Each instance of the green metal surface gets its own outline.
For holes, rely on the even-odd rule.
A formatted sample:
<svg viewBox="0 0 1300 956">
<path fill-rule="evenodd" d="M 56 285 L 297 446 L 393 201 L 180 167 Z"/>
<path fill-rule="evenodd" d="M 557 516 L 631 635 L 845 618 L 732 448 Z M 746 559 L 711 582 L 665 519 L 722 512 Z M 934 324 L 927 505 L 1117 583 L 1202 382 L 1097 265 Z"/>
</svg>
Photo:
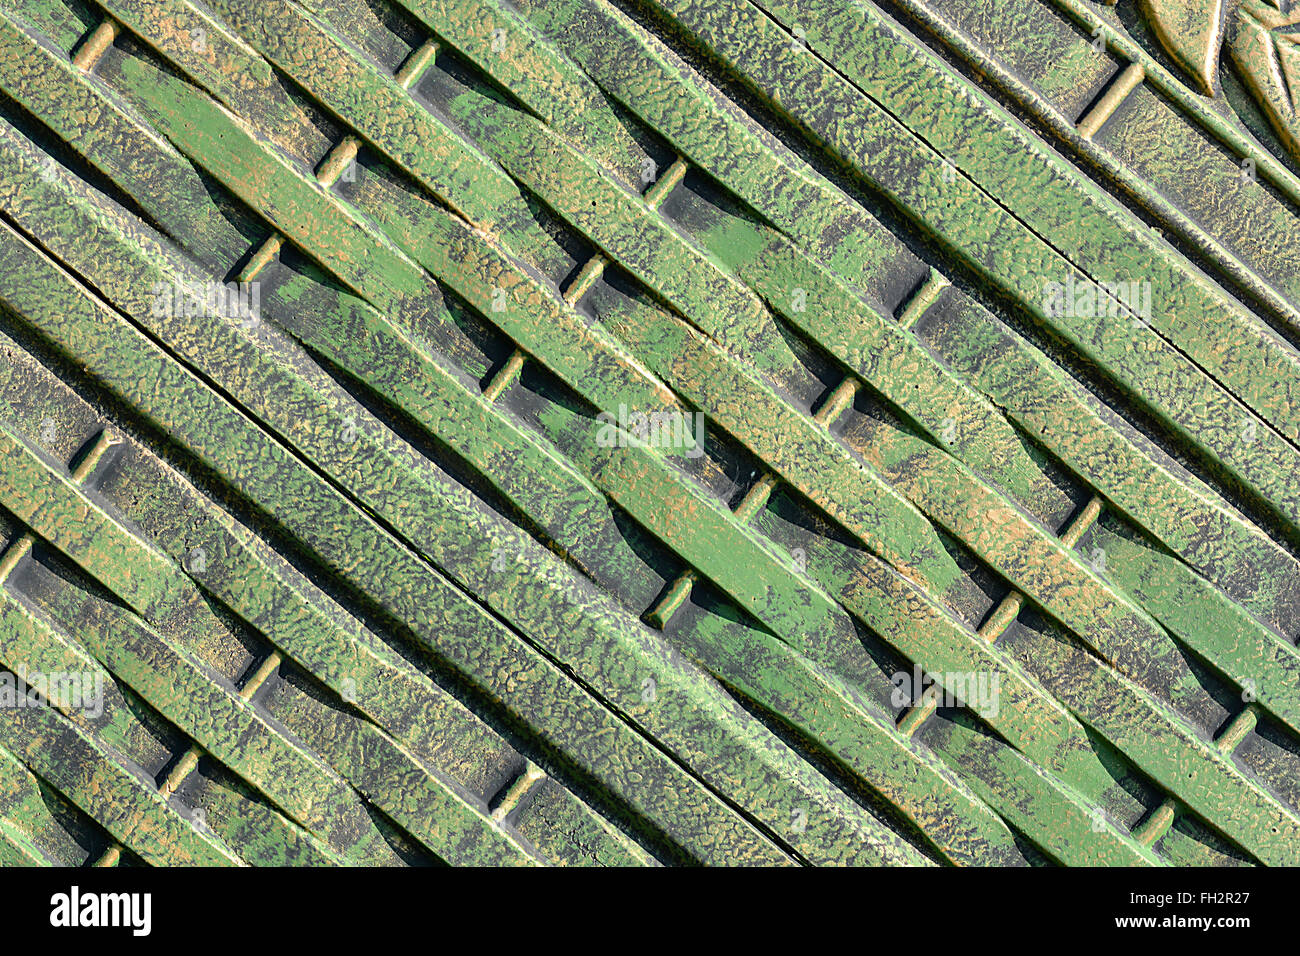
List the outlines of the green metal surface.
<svg viewBox="0 0 1300 956">
<path fill-rule="evenodd" d="M 1300 127 L 1300 8 L 1282 0 L 1006 0 L 0 0 L 0 862 L 11 865 L 1294 865 L 1300 862 Z"/>
</svg>

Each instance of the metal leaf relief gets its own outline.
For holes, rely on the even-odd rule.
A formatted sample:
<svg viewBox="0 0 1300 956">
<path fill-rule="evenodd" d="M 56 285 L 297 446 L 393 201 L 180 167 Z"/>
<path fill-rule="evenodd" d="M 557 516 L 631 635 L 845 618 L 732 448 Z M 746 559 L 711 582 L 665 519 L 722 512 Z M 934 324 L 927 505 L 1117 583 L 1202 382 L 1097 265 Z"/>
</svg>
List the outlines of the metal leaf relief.
<svg viewBox="0 0 1300 956">
<path fill-rule="evenodd" d="M 1300 124 L 1297 111 L 1300 107 L 1300 6 L 1289 0 L 1142 0 L 1140 4 L 1159 42 L 1206 96 L 1214 96 L 1218 83 L 1218 62 L 1225 38 L 1231 58 L 1246 85 L 1286 148 L 1300 158 Z"/>
</svg>

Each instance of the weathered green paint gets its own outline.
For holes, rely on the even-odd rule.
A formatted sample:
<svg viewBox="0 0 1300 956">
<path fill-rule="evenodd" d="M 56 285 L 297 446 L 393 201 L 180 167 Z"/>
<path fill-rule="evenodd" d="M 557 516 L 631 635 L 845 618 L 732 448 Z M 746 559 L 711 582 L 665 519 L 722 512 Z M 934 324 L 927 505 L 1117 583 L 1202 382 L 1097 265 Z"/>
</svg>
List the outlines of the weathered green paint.
<svg viewBox="0 0 1300 956">
<path fill-rule="evenodd" d="M 0 596 L 0 665 L 99 674 L 109 685 L 101 717 L 55 708 L 0 708 L 0 862 L 795 864 L 1294 864 L 1300 839 L 1293 742 L 1300 731 L 1300 598 L 1295 243 L 1300 181 L 1251 137 L 1288 121 L 1231 29 L 1226 97 L 1243 118 L 1207 107 L 1142 46 L 1205 52 L 1192 18 L 1171 34 L 1168 4 L 1145 4 L 1157 32 L 1133 38 L 1114 13 L 1072 0 L 976 5 L 603 0 L 303 2 L 12 0 L 0 14 L 0 89 L 25 112 L 0 110 L 0 452 L 0 506 L 14 529 Z M 261 283 L 256 319 L 159 310 L 158 289 L 237 276 Z M 705 417 L 705 441 L 666 449 L 601 423 L 625 412 Z M 889 671 L 919 668 L 967 706 L 899 708 Z M 1108 308 L 1081 315 L 1048 310 L 1043 283 L 1071 280 Z M 1149 283 L 1154 312 L 1139 322 L 1097 285 L 1126 277 Z M 961 674 L 996 676 L 1000 706 L 987 713 L 962 698 Z M 103 462 L 74 475 L 77 459 L 105 429 L 118 438 Z M 936 42 L 980 70 L 977 84 L 931 52 Z M 66 148 L 111 196 L 60 164 Z"/>
</svg>

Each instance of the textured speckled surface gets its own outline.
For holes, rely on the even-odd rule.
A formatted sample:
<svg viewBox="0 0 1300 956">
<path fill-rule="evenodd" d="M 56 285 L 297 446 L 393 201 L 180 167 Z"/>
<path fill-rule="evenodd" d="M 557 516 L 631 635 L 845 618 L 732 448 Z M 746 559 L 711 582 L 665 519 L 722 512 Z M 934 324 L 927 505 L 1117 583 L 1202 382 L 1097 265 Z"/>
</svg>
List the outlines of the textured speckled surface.
<svg viewBox="0 0 1300 956">
<path fill-rule="evenodd" d="M 1279 1 L 985 0 L 0 0 L 0 861 L 8 864 L 1225 865 L 1300 864 L 1300 196 L 1295 131 L 1298 7 Z M 91 697 L 29 694 L 58 675 L 79 675 Z"/>
</svg>

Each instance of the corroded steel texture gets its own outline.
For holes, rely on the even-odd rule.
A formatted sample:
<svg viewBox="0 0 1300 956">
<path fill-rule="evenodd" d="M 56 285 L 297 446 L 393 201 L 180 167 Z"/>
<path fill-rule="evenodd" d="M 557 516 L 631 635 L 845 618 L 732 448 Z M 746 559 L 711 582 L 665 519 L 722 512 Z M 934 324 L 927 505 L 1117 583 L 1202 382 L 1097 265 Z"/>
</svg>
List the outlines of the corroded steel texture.
<svg viewBox="0 0 1300 956">
<path fill-rule="evenodd" d="M 0 0 L 0 860 L 7 864 L 1232 865 L 1300 863 L 1300 180 L 1300 6 L 1279 0 L 204 0 Z"/>
</svg>

